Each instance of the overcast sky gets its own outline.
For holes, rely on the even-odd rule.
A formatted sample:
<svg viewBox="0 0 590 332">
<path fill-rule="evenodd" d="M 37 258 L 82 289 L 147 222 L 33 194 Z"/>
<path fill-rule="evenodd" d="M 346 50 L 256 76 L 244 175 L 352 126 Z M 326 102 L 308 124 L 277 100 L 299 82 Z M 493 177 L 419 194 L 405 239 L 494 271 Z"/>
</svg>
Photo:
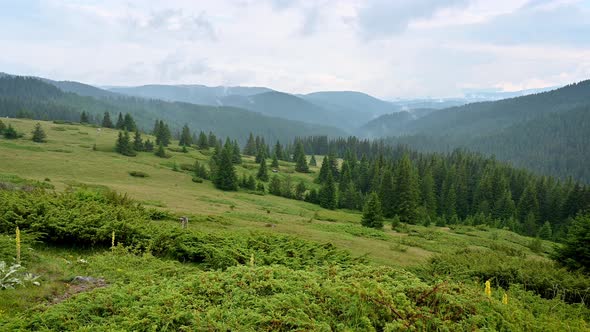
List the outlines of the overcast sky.
<svg viewBox="0 0 590 332">
<path fill-rule="evenodd" d="M 48 0 L 0 0 L 0 71 L 16 74 L 36 75 L 61 80 L 74 80 L 98 85 L 187 84 L 264 86 L 287 92 L 302 93 L 323 90 L 358 90 L 384 98 L 457 96 L 467 89 L 498 89 L 507 91 L 561 85 L 590 78 L 590 1 L 498 0 L 245 0 L 88 1 Z"/>
</svg>

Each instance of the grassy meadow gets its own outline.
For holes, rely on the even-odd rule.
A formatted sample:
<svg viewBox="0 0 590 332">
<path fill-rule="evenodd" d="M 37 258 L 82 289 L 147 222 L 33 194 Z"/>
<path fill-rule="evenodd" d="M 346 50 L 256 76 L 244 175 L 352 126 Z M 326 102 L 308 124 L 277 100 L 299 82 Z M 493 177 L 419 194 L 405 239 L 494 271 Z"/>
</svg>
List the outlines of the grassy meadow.
<svg viewBox="0 0 590 332">
<path fill-rule="evenodd" d="M 20 184 L 36 181 L 60 193 L 73 189 L 110 190 L 127 195 L 147 209 L 166 211 L 172 217 L 150 222 L 172 234 L 180 228 L 176 216 L 189 216 L 189 232 L 247 239 L 243 252 L 247 262 L 241 265 L 226 264 L 217 269 L 206 268 L 195 261 L 157 257 L 144 249 L 124 248 L 125 242 L 110 250 L 100 247 L 56 246 L 24 239 L 26 268 L 40 277 L 41 285 L 0 291 L 0 313 L 7 320 L 3 328 L 42 330 L 264 330 L 476 330 L 588 330 L 588 309 L 577 301 L 564 301 L 570 289 L 564 285 L 563 296 L 551 298 L 530 285 L 549 283 L 563 272 L 548 259 L 556 244 L 542 240 L 541 250 L 531 250 L 531 239 L 508 231 L 481 226 L 428 227 L 403 224 L 394 230 L 387 221 L 382 231 L 360 226 L 361 213 L 355 211 L 327 210 L 306 202 L 244 191 L 226 192 L 215 189 L 210 181 L 193 182 L 191 171 L 182 170 L 196 161 L 207 162 L 212 152 L 190 148 L 183 154 L 174 141 L 167 151 L 171 158 L 160 158 L 151 153 L 141 152 L 135 157 L 126 157 L 113 152 L 118 131 L 81 125 L 40 122 L 47 135 L 47 143 L 33 143 L 30 134 L 37 121 L 18 119 L 1 119 L 26 135 L 16 140 L 0 139 L 0 182 Z M 293 236 L 318 246 L 312 252 L 320 251 L 328 243 L 364 262 L 351 271 L 330 264 L 309 263 L 304 269 L 259 265 L 260 255 L 248 253 L 257 234 Z M 291 176 L 295 185 L 302 179 L 310 188 L 320 167 L 311 167 L 311 174 L 294 173 L 294 164 L 281 162 L 278 176 Z M 258 167 L 253 157 L 244 157 L 236 169 L 238 174 L 256 174 Z M 0 251 L 10 252 L 14 237 L 11 233 L 0 236 Z M 94 282 L 86 286 L 74 285 L 72 278 L 79 275 L 97 277 Z M 484 281 L 490 278 L 494 281 L 494 295 L 488 299 L 484 293 Z M 537 267 L 546 268 L 548 276 L 544 282 L 536 279 Z M 502 292 L 509 292 L 510 302 L 503 305 Z M 145 172 L 148 177 L 132 177 L 131 171 Z M 473 261 L 472 257 L 489 257 L 489 262 Z M 468 271 L 459 269 L 466 262 L 475 268 Z M 581 289 L 590 284 L 585 277 L 580 279 Z M 503 280 L 515 282 L 509 291 Z M 273 252 L 270 245 L 261 252 Z M 304 246 L 294 241 L 294 249 Z"/>
</svg>

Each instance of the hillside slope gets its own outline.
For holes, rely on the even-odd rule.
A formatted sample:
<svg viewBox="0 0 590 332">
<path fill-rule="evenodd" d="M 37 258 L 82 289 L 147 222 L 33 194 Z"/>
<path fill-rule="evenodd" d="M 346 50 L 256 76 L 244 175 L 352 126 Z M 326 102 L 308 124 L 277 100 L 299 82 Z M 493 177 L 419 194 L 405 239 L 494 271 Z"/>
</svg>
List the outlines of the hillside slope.
<svg viewBox="0 0 590 332">
<path fill-rule="evenodd" d="M 39 119 L 55 119 L 77 121 L 81 118 L 79 114 L 84 111 L 94 116 L 97 120 L 101 119 L 104 112 L 108 110 L 113 118 L 119 113 L 129 113 L 133 115 L 139 126 L 145 129 L 152 129 L 155 119 L 162 119 L 169 123 L 172 130 L 179 130 L 186 122 L 193 130 L 214 131 L 223 137 L 228 137 L 243 139 L 253 130 L 271 141 L 278 140 L 288 141 L 297 136 L 314 135 L 324 135 L 335 136 L 344 135 L 343 131 L 333 128 L 266 116 L 259 113 L 233 107 L 220 107 L 196 105 L 187 103 L 173 102 L 121 96 L 113 97 L 87 97 L 65 92 L 38 79 L 17 77 L 5 77 L 0 79 L 0 115 L 14 117 L 20 114 Z"/>
</svg>

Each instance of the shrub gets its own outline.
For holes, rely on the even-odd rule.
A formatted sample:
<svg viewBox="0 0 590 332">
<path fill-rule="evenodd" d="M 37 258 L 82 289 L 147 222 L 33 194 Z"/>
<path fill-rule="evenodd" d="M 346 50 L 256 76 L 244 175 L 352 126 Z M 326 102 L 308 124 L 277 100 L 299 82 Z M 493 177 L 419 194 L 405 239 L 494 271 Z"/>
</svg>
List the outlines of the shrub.
<svg viewBox="0 0 590 332">
<path fill-rule="evenodd" d="M 141 171 L 131 171 L 130 170 L 129 175 L 133 177 L 136 177 L 145 178 L 150 176 L 146 173 Z"/>
</svg>

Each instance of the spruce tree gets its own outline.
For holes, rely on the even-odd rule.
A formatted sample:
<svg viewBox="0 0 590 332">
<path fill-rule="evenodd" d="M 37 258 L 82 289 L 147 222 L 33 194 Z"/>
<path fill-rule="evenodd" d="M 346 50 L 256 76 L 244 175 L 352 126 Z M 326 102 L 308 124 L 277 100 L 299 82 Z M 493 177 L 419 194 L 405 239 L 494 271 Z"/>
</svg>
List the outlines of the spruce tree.
<svg viewBox="0 0 590 332">
<path fill-rule="evenodd" d="M 381 206 L 377 193 L 372 192 L 368 197 L 363 208 L 363 213 L 361 221 L 362 226 L 374 228 L 378 228 L 379 229 L 383 227 L 383 219 L 382 215 Z"/>
<path fill-rule="evenodd" d="M 160 133 L 160 121 L 158 120 L 156 120 L 154 126 L 152 133 L 152 135 L 156 136 L 157 138 L 159 131 Z"/>
<path fill-rule="evenodd" d="M 281 181 L 277 175 L 274 175 L 271 179 L 270 183 L 269 184 L 269 193 L 274 194 L 272 195 L 280 196 L 281 194 Z"/>
<path fill-rule="evenodd" d="M 322 184 L 325 182 L 330 172 L 329 160 L 329 156 L 325 155 L 327 156 L 324 156 L 318 177 L 316 180 L 317 183 Z"/>
<path fill-rule="evenodd" d="M 232 162 L 235 164 L 241 164 L 242 162 L 241 156 L 240 152 L 241 153 L 238 141 L 236 139 L 233 144 Z"/>
<path fill-rule="evenodd" d="M 158 144 L 158 149 L 156 150 L 155 155 L 161 158 L 166 158 L 168 157 L 165 150 L 164 146 L 162 142 L 160 142 L 159 146 Z"/>
<path fill-rule="evenodd" d="M 293 194 L 293 188 L 292 179 L 290 175 L 287 175 L 282 182 L 281 191 L 281 196 L 288 198 L 292 198 Z"/>
<path fill-rule="evenodd" d="M 427 168 L 425 172 L 420 181 L 421 189 L 422 206 L 424 206 L 432 220 L 437 216 L 437 202 L 435 190 L 435 184 L 433 175 L 431 169 Z"/>
<path fill-rule="evenodd" d="M 565 243 L 562 247 L 557 249 L 556 259 L 558 262 L 572 270 L 580 270 L 586 273 L 590 273 L 590 215 L 587 214 L 583 215 L 579 215 L 575 218 L 568 231 L 567 237 L 565 237 Z"/>
<path fill-rule="evenodd" d="M 89 123 L 89 119 L 87 114 L 84 110 L 81 114 L 80 119 L 80 123 L 85 124 Z"/>
<path fill-rule="evenodd" d="M 135 156 L 136 154 L 133 150 L 130 140 L 129 134 L 126 130 L 125 132 L 119 132 L 119 133 L 115 149 L 119 153 L 126 156 Z"/>
<path fill-rule="evenodd" d="M 191 146 L 192 144 L 192 138 L 188 124 L 185 124 L 182 129 L 182 130 L 179 141 L 179 146 Z"/>
<path fill-rule="evenodd" d="M 307 189 L 302 179 L 297 185 L 295 188 L 295 198 L 298 200 L 303 200 L 305 193 L 307 190 Z"/>
<path fill-rule="evenodd" d="M 535 221 L 538 219 L 539 206 L 536 193 L 536 188 L 534 184 L 530 183 L 525 189 L 523 193 L 520 198 L 517 209 L 517 215 L 521 222 L 525 221 L 526 218 L 528 218 L 528 214 L 531 213 Z"/>
<path fill-rule="evenodd" d="M 284 159 L 284 156 L 283 149 L 278 139 L 275 145 L 274 152 L 274 157 L 275 155 L 277 159 L 282 160 Z"/>
<path fill-rule="evenodd" d="M 379 192 L 379 197 L 381 204 L 382 208 L 383 216 L 387 218 L 392 218 L 396 213 L 396 206 L 398 202 L 396 200 L 394 188 L 393 175 L 391 169 L 388 167 L 384 172 L 381 182 Z"/>
<path fill-rule="evenodd" d="M 272 168 L 277 169 L 279 168 L 279 163 L 278 158 L 276 154 L 273 154 L 273 156 L 271 166 Z"/>
<path fill-rule="evenodd" d="M 197 145 L 199 149 L 204 150 L 209 148 L 207 135 L 202 131 L 199 134 Z"/>
<path fill-rule="evenodd" d="M 309 165 L 315 167 L 317 166 L 317 162 L 315 156 L 315 155 L 312 154 L 311 158 L 310 159 Z"/>
<path fill-rule="evenodd" d="M 208 135 L 208 146 L 211 148 L 216 146 L 218 141 L 216 135 L 212 132 L 210 131 Z"/>
<path fill-rule="evenodd" d="M 550 240 L 552 237 L 552 229 L 550 223 L 547 221 L 545 221 L 545 222 L 539 230 L 538 235 L 541 239 L 548 240 Z"/>
<path fill-rule="evenodd" d="M 140 133 L 137 129 L 135 132 L 133 144 L 133 149 L 136 151 L 144 151 L 145 147 Z"/>
<path fill-rule="evenodd" d="M 336 188 L 333 177 L 331 172 L 329 172 L 328 175 L 319 192 L 319 202 L 321 207 L 329 209 L 335 209 L 337 205 L 337 197 Z"/>
<path fill-rule="evenodd" d="M 266 165 L 266 160 L 263 158 L 260 163 L 259 169 L 257 175 L 257 179 L 258 179 L 265 182 L 269 179 L 267 166 Z"/>
<path fill-rule="evenodd" d="M 221 152 L 221 154 L 215 175 L 214 181 L 214 185 L 219 189 L 227 191 L 233 191 L 237 190 L 238 186 L 238 179 L 234 167 L 232 160 L 233 150 L 233 146 L 228 140 L 225 145 Z"/>
<path fill-rule="evenodd" d="M 107 128 L 113 128 L 114 126 L 110 117 L 110 113 L 109 112 L 105 112 L 103 118 L 102 123 L 102 127 Z"/>
<path fill-rule="evenodd" d="M 144 143 L 144 147 L 143 151 L 149 152 L 153 152 L 154 150 L 154 145 L 148 138 Z"/>
<path fill-rule="evenodd" d="M 124 120 L 124 129 L 127 131 L 132 132 L 137 130 L 137 127 L 135 122 L 132 116 L 128 113 L 126 113 L 123 122 Z"/>
<path fill-rule="evenodd" d="M 419 192 L 417 175 L 407 154 L 402 157 L 399 163 L 395 187 L 397 195 L 396 214 L 399 215 L 401 222 L 410 223 L 418 223 L 416 211 L 419 204 Z"/>
<path fill-rule="evenodd" d="M 117 122 L 115 126 L 115 128 L 119 130 L 123 130 L 125 128 L 125 124 L 122 113 L 119 113 Z"/>
<path fill-rule="evenodd" d="M 296 163 L 295 170 L 298 172 L 307 173 L 309 172 L 309 168 L 307 163 L 306 156 L 304 150 L 303 145 L 301 141 L 299 141 L 296 146 L 295 149 L 294 155 L 294 159 Z"/>
<path fill-rule="evenodd" d="M 257 182 L 256 187 L 256 191 L 263 193 L 265 193 L 265 188 L 264 183 L 260 182 Z"/>
<path fill-rule="evenodd" d="M 35 126 L 34 130 L 32 132 L 32 141 L 36 142 L 41 143 L 46 141 L 46 135 L 42 128 L 40 123 L 37 123 Z"/>
<path fill-rule="evenodd" d="M 255 190 L 256 188 L 256 181 L 254 177 L 255 176 L 250 175 L 249 176 L 246 183 L 246 188 L 250 190 Z"/>
<path fill-rule="evenodd" d="M 243 150 L 244 155 L 255 156 L 258 152 L 256 143 L 254 137 L 252 133 L 250 133 L 246 144 Z"/>
</svg>

